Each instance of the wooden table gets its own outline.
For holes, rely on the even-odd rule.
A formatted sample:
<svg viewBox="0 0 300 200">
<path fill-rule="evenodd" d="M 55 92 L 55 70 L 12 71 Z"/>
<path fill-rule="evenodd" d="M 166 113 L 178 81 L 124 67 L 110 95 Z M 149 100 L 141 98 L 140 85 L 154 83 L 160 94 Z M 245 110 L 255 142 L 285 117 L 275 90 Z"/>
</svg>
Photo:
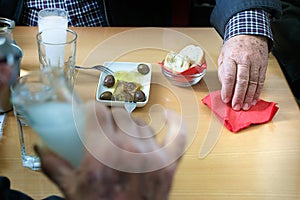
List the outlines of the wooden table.
<svg viewBox="0 0 300 200">
<path fill-rule="evenodd" d="M 151 90 L 149 102 L 145 107 L 136 109 L 134 115 L 148 120 L 147 116 L 149 109 L 155 105 L 173 109 L 180 113 L 187 122 L 189 134 L 188 147 L 176 175 L 170 199 L 174 200 L 191 199 L 278 199 L 300 199 L 300 113 L 285 79 L 275 58 L 270 54 L 265 86 L 261 97 L 265 100 L 277 102 L 280 109 L 271 122 L 261 125 L 253 126 L 235 134 L 224 128 L 207 107 L 200 102 L 210 91 L 221 89 L 217 77 L 217 59 L 222 43 L 221 37 L 211 28 L 182 28 L 174 29 L 152 28 L 71 28 L 78 33 L 77 56 L 77 65 L 89 65 L 111 61 L 147 62 L 152 63 L 153 69 Z M 52 194 L 61 195 L 57 188 L 41 173 L 22 167 L 16 123 L 13 113 L 9 112 L 2 140 L 0 142 L 0 174 L 9 177 L 12 182 L 12 188 L 22 191 L 30 195 L 35 199 L 40 199 Z M 198 84 L 191 88 L 180 88 L 171 86 L 161 73 L 158 62 L 162 60 L 169 50 L 177 51 L 186 45 L 191 43 L 199 45 L 205 50 L 208 67 L 208 71 L 204 79 Z M 39 68 L 37 49 L 35 38 L 37 31 L 36 27 L 17 27 L 14 32 L 15 39 L 24 52 L 24 57 L 22 61 L 22 74 Z M 94 100 L 100 71 L 85 71 L 78 73 L 75 86 L 76 90 L 84 100 Z M 208 146 L 202 146 L 206 137 L 214 138 L 211 142 L 215 144 L 211 150 Z"/>
</svg>

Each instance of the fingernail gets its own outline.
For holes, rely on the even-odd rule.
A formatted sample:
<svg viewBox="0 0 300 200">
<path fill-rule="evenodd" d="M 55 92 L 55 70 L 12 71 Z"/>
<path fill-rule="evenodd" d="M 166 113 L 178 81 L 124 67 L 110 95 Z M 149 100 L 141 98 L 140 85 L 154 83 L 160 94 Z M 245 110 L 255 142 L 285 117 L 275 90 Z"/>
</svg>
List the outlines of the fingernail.
<svg viewBox="0 0 300 200">
<path fill-rule="evenodd" d="M 233 109 L 237 111 L 241 109 L 241 105 L 239 104 L 235 104 L 237 105 L 234 105 Z"/>
<path fill-rule="evenodd" d="M 230 97 L 229 99 L 228 97 L 224 99 L 224 103 L 228 103 L 230 101 Z"/>
<path fill-rule="evenodd" d="M 249 108 L 250 108 L 248 103 L 245 103 L 243 106 L 243 110 L 249 110 Z"/>
<path fill-rule="evenodd" d="M 256 105 L 257 104 L 257 100 L 253 100 L 252 103 L 252 105 Z"/>
</svg>

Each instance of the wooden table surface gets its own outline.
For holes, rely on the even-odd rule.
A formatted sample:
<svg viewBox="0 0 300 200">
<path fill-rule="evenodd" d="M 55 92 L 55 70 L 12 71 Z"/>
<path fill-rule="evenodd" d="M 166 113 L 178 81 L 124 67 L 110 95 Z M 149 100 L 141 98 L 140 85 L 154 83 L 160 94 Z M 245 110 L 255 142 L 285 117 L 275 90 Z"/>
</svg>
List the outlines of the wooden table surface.
<svg viewBox="0 0 300 200">
<path fill-rule="evenodd" d="M 263 100 L 278 102 L 279 110 L 271 122 L 260 125 L 252 126 L 236 134 L 229 131 L 218 121 L 207 107 L 201 103 L 201 99 L 212 91 L 221 89 L 217 76 L 217 59 L 222 44 L 222 40 L 214 29 L 210 28 L 101 28 L 97 28 L 70 28 L 77 32 L 78 36 L 76 64 L 86 66 L 109 61 L 150 62 L 153 68 L 152 81 L 149 102 L 145 107 L 136 109 L 133 115 L 149 121 L 149 109 L 156 108 L 173 109 L 182 115 L 188 126 L 188 147 L 176 174 L 170 197 L 171 200 L 194 199 L 273 199 L 300 199 L 300 112 L 285 79 L 275 58 L 270 54 L 266 80 L 262 96 Z M 11 188 L 23 191 L 35 199 L 41 199 L 53 194 L 61 195 L 59 191 L 42 173 L 22 167 L 17 127 L 13 113 L 9 112 L 2 139 L 0 143 L 0 175 L 9 177 L 12 183 Z M 169 50 L 178 51 L 188 44 L 196 44 L 204 48 L 208 69 L 205 78 L 196 85 L 189 88 L 180 88 L 171 85 L 161 73 L 158 62 L 162 60 Z M 25 51 L 21 66 L 23 75 L 29 71 L 39 69 L 37 46 L 35 39 L 37 27 L 16 27 L 13 35 L 17 43 Z M 75 88 L 83 100 L 94 100 L 100 72 L 96 71 L 79 71 L 75 83 Z"/>
</svg>

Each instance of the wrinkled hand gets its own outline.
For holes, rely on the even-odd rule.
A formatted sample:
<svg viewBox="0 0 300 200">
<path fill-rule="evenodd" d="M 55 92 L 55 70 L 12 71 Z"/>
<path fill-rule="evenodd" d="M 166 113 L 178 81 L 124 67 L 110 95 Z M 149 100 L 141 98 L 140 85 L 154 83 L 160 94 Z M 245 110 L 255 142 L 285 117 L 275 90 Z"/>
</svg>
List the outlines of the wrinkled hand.
<svg viewBox="0 0 300 200">
<path fill-rule="evenodd" d="M 173 178 L 181 157 L 185 149 L 186 138 L 185 127 L 182 123 L 182 118 L 178 115 L 171 111 L 166 111 L 166 122 L 168 126 L 168 130 L 164 138 L 163 142 L 159 143 L 154 137 L 152 129 L 142 121 L 133 121 L 129 114 L 123 109 L 119 108 L 112 108 L 111 110 L 100 104 L 89 104 L 85 146 L 87 150 L 82 163 L 77 169 L 72 168 L 71 165 L 41 144 L 36 145 L 35 149 L 41 159 L 42 167 L 43 172 L 58 186 L 67 199 L 71 200 L 124 199 L 148 199 L 155 200 L 168 199 L 169 194 Z"/>
<path fill-rule="evenodd" d="M 268 42 L 266 37 L 250 35 L 239 35 L 231 38 L 226 41 L 223 46 L 218 61 L 218 73 L 219 79 L 222 85 L 221 96 L 224 103 L 229 103 L 231 100 L 231 104 L 234 110 L 248 110 L 251 106 L 256 104 L 263 89 L 268 62 Z"/>
</svg>

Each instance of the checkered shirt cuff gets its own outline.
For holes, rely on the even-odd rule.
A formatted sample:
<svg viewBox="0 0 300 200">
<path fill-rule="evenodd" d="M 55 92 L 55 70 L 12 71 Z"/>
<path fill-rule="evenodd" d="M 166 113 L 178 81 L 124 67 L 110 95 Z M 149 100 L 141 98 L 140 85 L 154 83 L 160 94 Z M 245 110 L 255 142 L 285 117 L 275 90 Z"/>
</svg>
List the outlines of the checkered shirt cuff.
<svg viewBox="0 0 300 200">
<path fill-rule="evenodd" d="M 229 21 L 226 25 L 225 29 L 224 40 L 225 41 L 234 36 L 239 35 L 259 35 L 268 37 L 271 43 L 273 42 L 273 37 L 271 29 L 271 15 L 267 12 L 263 10 L 259 9 L 250 9 L 252 10 L 248 10 L 240 12 L 234 15 Z"/>
</svg>

